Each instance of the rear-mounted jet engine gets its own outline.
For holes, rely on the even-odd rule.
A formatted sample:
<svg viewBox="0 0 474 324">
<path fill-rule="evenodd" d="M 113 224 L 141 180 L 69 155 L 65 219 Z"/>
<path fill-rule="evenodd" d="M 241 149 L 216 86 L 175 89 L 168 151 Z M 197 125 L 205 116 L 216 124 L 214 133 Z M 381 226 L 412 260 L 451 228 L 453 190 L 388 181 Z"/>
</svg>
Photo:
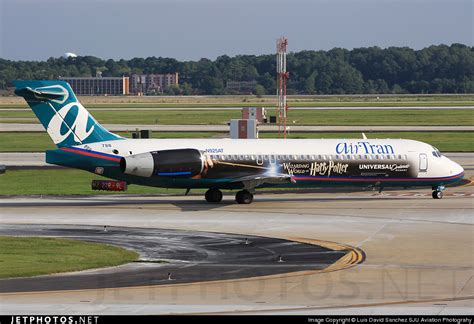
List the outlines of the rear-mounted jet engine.
<svg viewBox="0 0 474 324">
<path fill-rule="evenodd" d="M 120 162 L 120 168 L 122 172 L 126 174 L 144 177 L 192 177 L 201 173 L 204 168 L 204 159 L 203 155 L 199 150 L 193 149 L 177 149 L 175 150 L 167 150 L 155 151 L 127 156 L 122 158 Z"/>
</svg>

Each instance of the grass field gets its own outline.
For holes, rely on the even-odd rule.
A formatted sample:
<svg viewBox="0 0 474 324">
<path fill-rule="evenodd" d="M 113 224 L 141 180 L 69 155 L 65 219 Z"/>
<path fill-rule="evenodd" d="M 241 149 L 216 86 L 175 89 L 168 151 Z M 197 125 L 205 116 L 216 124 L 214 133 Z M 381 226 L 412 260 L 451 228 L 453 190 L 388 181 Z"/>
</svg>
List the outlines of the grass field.
<svg viewBox="0 0 474 324">
<path fill-rule="evenodd" d="M 76 271 L 88 269 L 119 265 L 137 260 L 139 255 L 136 252 L 110 245 L 55 238 L 19 237 L 0 236 L 0 279 L 19 277 L 25 277 L 63 272 Z"/>
<path fill-rule="evenodd" d="M 0 195 L 86 195 L 109 194 L 117 194 L 117 192 L 105 191 L 95 191 L 91 189 L 91 181 L 94 179 L 100 180 L 105 178 L 85 171 L 72 169 L 57 169 L 53 170 L 35 169 L 33 170 L 9 170 L 4 174 L 0 176 Z M 143 194 L 184 193 L 184 190 L 148 187 L 131 185 L 126 193 L 131 194 Z"/>
<path fill-rule="evenodd" d="M 2 132 L 0 135 L 0 152 L 40 152 L 49 149 L 55 149 L 56 147 L 46 132 L 33 133 L 33 132 L 20 133 L 14 132 Z M 193 132 L 158 132 L 153 133 L 153 138 L 198 138 L 221 137 L 225 136 L 225 133 L 205 132 L 207 133 Z M 118 132 L 119 135 L 129 138 L 131 138 L 131 133 Z"/>
<path fill-rule="evenodd" d="M 368 132 L 365 134 L 370 138 L 400 138 L 417 140 L 429 143 L 437 147 L 442 151 L 447 152 L 470 152 L 474 151 L 474 132 L 376 132 L 372 133 Z M 54 145 L 46 132 L 42 133 L 12 133 L 6 132 L 0 134 L 0 152 L 41 152 L 50 149 L 55 149 Z M 228 137 L 227 133 L 205 132 L 153 132 L 153 138 L 217 138 Z M 361 133 L 291 133 L 288 138 L 361 138 Z M 260 133 L 260 138 L 277 138 L 277 133 Z M 132 134 L 120 132 L 119 135 L 130 138 Z"/>
<path fill-rule="evenodd" d="M 276 99 L 274 95 L 260 97 L 243 95 L 241 96 L 145 96 L 140 97 L 134 96 L 102 96 L 89 96 L 79 97 L 79 100 L 88 108 L 98 108 L 115 107 L 119 108 L 142 107 L 162 108 L 165 107 L 186 107 L 190 108 L 203 107 L 211 108 L 220 107 L 238 107 L 255 106 L 276 107 Z M 329 107 L 352 106 L 465 106 L 470 106 L 474 105 L 474 95 L 375 95 L 319 96 L 304 96 L 292 95 L 288 96 L 288 102 L 291 107 L 319 107 L 324 106 Z M 26 104 L 22 98 L 14 96 L 12 97 L 0 97 L 0 108 L 15 108 L 26 107 Z"/>
<path fill-rule="evenodd" d="M 289 123 L 295 125 L 416 125 L 474 125 L 474 113 L 472 109 L 438 110 L 422 109 L 418 110 L 321 110 L 317 111 L 305 110 L 293 110 L 289 115 Z M 181 111 L 158 111 L 94 111 L 93 116 L 100 122 L 106 124 L 141 124 L 145 125 L 158 124 L 170 125 L 177 124 L 222 124 L 227 124 L 230 119 L 241 118 L 241 113 L 237 110 L 218 110 L 196 111 L 191 110 Z M 32 111 L 0 111 L 0 123 L 39 123 Z"/>
</svg>

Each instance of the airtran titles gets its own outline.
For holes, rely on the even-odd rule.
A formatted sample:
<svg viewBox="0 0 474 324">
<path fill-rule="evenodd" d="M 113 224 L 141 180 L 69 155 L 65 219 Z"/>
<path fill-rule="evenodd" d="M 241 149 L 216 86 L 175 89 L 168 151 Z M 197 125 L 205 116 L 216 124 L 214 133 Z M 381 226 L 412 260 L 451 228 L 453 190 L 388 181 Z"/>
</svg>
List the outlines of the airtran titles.
<svg viewBox="0 0 474 324">
<path fill-rule="evenodd" d="M 360 141 L 355 143 L 351 142 L 341 142 L 336 145 L 336 153 L 339 154 L 395 154 L 394 150 L 392 145 L 387 144 L 383 145 L 379 144 L 372 144 L 367 141 Z"/>
</svg>

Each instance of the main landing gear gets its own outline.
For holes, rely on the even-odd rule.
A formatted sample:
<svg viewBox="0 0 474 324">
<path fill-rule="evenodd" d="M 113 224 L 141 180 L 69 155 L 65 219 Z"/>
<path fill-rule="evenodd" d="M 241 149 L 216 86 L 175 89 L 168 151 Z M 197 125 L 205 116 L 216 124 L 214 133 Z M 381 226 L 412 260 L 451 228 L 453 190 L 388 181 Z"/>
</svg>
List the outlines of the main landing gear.
<svg viewBox="0 0 474 324">
<path fill-rule="evenodd" d="M 242 190 L 237 192 L 236 197 L 235 199 L 238 204 L 248 204 L 252 203 L 253 199 L 253 194 L 251 193 L 247 190 Z"/>
<path fill-rule="evenodd" d="M 218 203 L 222 201 L 223 194 L 222 193 L 219 189 L 209 189 L 205 194 L 205 198 L 207 202 L 212 203 Z"/>
<path fill-rule="evenodd" d="M 221 190 L 217 189 L 212 189 L 211 187 L 205 194 L 205 198 L 207 202 L 212 203 L 218 203 L 222 201 L 223 195 Z M 236 195 L 235 199 L 238 204 L 248 204 L 252 203 L 253 199 L 253 194 L 247 190 L 241 190 L 236 193 Z"/>
<path fill-rule="evenodd" d="M 443 192 L 445 189 L 445 187 L 443 186 L 439 186 L 437 187 L 433 187 L 432 198 L 435 199 L 442 199 L 443 197 Z"/>
</svg>

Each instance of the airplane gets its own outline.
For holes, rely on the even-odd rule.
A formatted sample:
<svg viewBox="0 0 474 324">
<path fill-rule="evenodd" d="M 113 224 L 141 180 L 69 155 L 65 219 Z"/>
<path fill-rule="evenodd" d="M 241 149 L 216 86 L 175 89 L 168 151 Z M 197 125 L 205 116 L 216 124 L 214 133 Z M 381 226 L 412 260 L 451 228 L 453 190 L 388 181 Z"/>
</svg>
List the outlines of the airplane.
<svg viewBox="0 0 474 324">
<path fill-rule="evenodd" d="M 16 88 L 15 94 L 23 97 L 41 122 L 57 148 L 46 152 L 46 163 L 85 170 L 118 181 L 145 186 L 186 189 L 186 194 L 193 188 L 206 188 L 205 198 L 208 203 L 220 203 L 223 197 L 222 189 L 238 190 L 234 198 L 238 204 L 251 204 L 257 188 L 270 187 L 296 188 L 358 186 L 382 189 L 392 187 L 404 188 L 415 187 L 431 187 L 433 199 L 441 199 L 446 185 L 457 182 L 464 177 L 464 170 L 460 165 L 441 154 L 439 150 L 429 144 L 413 140 L 395 139 L 350 139 L 130 139 L 111 133 L 96 121 L 77 99 L 69 84 L 63 81 L 18 80 L 14 82 Z"/>
</svg>

